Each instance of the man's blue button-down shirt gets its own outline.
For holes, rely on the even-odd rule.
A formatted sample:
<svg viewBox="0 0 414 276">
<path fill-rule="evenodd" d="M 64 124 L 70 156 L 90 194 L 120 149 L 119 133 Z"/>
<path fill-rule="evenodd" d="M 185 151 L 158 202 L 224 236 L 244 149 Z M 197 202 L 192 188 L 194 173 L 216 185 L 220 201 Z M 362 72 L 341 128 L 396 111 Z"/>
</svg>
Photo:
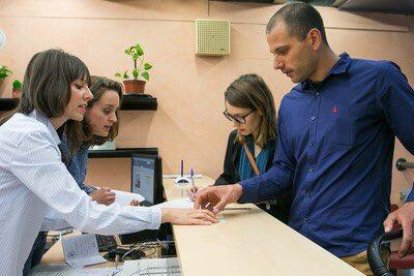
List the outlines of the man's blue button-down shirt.
<svg viewBox="0 0 414 276">
<path fill-rule="evenodd" d="M 342 54 L 323 82 L 317 85 L 305 82 L 299 84 L 283 98 L 280 108 L 278 122 L 279 137 L 273 165 L 267 173 L 241 182 L 244 192 L 239 202 L 253 202 L 270 199 L 292 184 L 294 198 L 289 223 L 291 227 L 339 257 L 352 255 L 364 251 L 372 240 L 383 232 L 383 222 L 389 212 L 392 162 L 395 136 L 397 136 L 405 147 L 414 155 L 414 92 L 405 77 L 394 63 L 386 61 L 375 61 L 352 59 L 346 54 Z M 412 192 L 408 200 L 414 200 Z"/>
</svg>

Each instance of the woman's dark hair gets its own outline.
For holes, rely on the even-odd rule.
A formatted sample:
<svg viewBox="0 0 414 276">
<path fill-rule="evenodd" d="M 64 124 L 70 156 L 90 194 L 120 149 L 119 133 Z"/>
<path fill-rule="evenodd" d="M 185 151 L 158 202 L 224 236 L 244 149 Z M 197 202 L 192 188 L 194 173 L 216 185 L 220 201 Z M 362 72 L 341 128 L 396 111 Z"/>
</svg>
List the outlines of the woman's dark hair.
<svg viewBox="0 0 414 276">
<path fill-rule="evenodd" d="M 59 49 L 51 49 L 35 54 L 32 58 L 29 63 L 25 73 L 22 90 L 22 98 L 16 111 L 27 115 L 36 110 L 42 113 L 49 118 L 56 118 L 62 116 L 66 106 L 69 102 L 71 95 L 71 83 L 78 79 L 84 80 L 90 85 L 90 77 L 88 68 L 80 59 Z"/>
<path fill-rule="evenodd" d="M 87 66 L 77 57 L 67 53 L 60 49 L 50 49 L 45 51 L 37 53 L 31 58 L 25 72 L 22 90 L 22 95 L 18 107 L 10 114 L 2 119 L 0 124 L 2 124 L 10 118 L 14 113 L 22 113 L 28 115 L 35 110 L 43 114 L 48 118 L 57 118 L 63 115 L 67 104 L 69 103 L 71 95 L 71 83 L 79 79 L 85 81 L 90 85 L 90 75 Z M 68 120 L 64 125 L 65 131 L 73 139 L 69 141 L 71 145 L 79 146 L 79 141 L 76 137 L 81 131 L 81 125 L 72 120 Z"/>
<path fill-rule="evenodd" d="M 232 83 L 227 89 L 224 94 L 226 102 L 233 106 L 240 108 L 247 108 L 255 111 L 259 111 L 262 116 L 258 134 L 255 143 L 261 147 L 263 147 L 271 140 L 275 139 L 277 135 L 276 128 L 276 112 L 273 97 L 268 87 L 262 78 L 255 74 L 247 74 L 241 76 Z M 237 134 L 237 140 L 243 142 L 244 136 Z"/>
</svg>

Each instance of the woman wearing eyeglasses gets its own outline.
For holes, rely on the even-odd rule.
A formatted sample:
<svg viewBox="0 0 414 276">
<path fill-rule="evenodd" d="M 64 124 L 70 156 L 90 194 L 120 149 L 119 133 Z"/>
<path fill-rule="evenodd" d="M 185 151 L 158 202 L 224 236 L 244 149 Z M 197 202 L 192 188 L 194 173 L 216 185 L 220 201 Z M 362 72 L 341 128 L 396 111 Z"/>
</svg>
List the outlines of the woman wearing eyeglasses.
<svg viewBox="0 0 414 276">
<path fill-rule="evenodd" d="M 224 164 L 224 171 L 215 182 L 214 185 L 224 185 L 237 183 L 241 181 L 263 173 L 271 167 L 277 139 L 276 124 L 276 114 L 273 97 L 268 87 L 262 78 L 255 74 L 247 74 L 241 76 L 232 83 L 227 89 L 224 94 L 225 100 L 225 107 L 224 116 L 233 123 L 236 129 L 231 132 L 229 136 Z M 291 200 L 290 192 L 287 191 L 272 202 L 258 204 L 258 206 L 283 222 L 287 223 Z M 198 188 L 193 188 L 188 194 L 193 200 Z"/>
</svg>

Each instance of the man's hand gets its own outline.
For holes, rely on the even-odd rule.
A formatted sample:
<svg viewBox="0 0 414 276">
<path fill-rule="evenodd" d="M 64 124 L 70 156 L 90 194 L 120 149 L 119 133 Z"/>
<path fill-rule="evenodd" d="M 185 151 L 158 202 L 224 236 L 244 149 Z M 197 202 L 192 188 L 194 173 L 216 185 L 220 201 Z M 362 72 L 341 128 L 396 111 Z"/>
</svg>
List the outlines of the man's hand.
<svg viewBox="0 0 414 276">
<path fill-rule="evenodd" d="M 93 200 L 100 204 L 108 205 L 112 204 L 115 200 L 115 192 L 113 192 L 110 188 L 106 187 L 101 187 L 103 188 L 98 188 L 97 190 L 90 194 Z"/>
<path fill-rule="evenodd" d="M 205 188 L 199 188 L 196 186 L 192 186 L 191 189 L 187 190 L 187 194 L 190 200 L 194 202 L 197 195 L 202 192 Z"/>
<path fill-rule="evenodd" d="M 410 249 L 414 246 L 413 241 L 413 235 L 414 213 L 414 202 L 410 202 L 403 204 L 400 208 L 393 212 L 389 214 L 387 218 L 384 222 L 384 226 L 385 232 L 391 231 L 394 223 L 398 223 L 402 225 L 403 231 L 403 238 L 400 246 L 399 253 L 400 257 L 406 256 Z"/>
<path fill-rule="evenodd" d="M 203 209 L 207 207 L 212 209 L 213 213 L 216 214 L 224 209 L 227 204 L 236 202 L 241 197 L 242 193 L 242 186 L 239 184 L 232 184 L 234 185 L 209 186 L 205 189 L 197 194 L 195 199 L 194 208 L 197 209 L 201 208 Z"/>
<path fill-rule="evenodd" d="M 187 194 L 190 200 L 194 202 L 197 194 L 199 191 L 198 187 L 196 186 L 192 186 L 190 190 L 187 190 Z"/>
</svg>

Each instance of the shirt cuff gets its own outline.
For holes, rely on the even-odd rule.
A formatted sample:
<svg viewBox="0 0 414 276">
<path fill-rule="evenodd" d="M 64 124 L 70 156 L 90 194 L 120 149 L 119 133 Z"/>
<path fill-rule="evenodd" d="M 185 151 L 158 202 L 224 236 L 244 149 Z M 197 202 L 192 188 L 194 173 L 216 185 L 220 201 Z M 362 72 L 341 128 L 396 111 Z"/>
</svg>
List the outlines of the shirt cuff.
<svg viewBox="0 0 414 276">
<path fill-rule="evenodd" d="M 413 187 L 412 187 L 410 192 L 408 196 L 407 197 L 406 203 L 407 202 L 409 202 L 414 201 L 414 191 Z M 413 185 L 414 187 L 414 182 Z"/>
<path fill-rule="evenodd" d="M 239 183 L 242 187 L 242 194 L 238 201 L 238 203 L 247 203 L 256 202 L 258 197 L 258 190 L 257 186 L 258 186 L 252 179 L 248 179 L 240 182 Z"/>
<path fill-rule="evenodd" d="M 89 195 L 90 195 L 98 189 L 99 188 L 97 188 L 93 186 L 86 185 L 87 188 L 86 189 L 88 190 L 84 191 Z"/>
<path fill-rule="evenodd" d="M 157 229 L 160 227 L 161 223 L 161 209 L 157 207 L 152 207 L 148 208 L 150 209 L 150 229 Z"/>
</svg>

